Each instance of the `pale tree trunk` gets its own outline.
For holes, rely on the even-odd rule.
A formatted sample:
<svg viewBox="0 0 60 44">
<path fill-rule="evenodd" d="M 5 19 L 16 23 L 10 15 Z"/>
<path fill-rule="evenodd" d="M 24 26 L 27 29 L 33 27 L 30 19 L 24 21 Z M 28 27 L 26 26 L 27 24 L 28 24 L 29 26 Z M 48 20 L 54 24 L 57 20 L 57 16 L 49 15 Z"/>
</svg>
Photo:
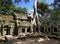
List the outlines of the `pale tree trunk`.
<svg viewBox="0 0 60 44">
<path fill-rule="evenodd" d="M 39 0 L 34 0 L 34 14 L 37 15 L 37 1 Z"/>
<path fill-rule="evenodd" d="M 34 25 L 35 23 L 37 27 L 38 25 L 38 32 L 40 32 L 40 30 L 39 19 L 37 12 L 37 1 L 39 0 L 34 0 L 34 17 L 35 21 Z M 36 31 L 36 28 L 33 29 Z"/>
<path fill-rule="evenodd" d="M 36 22 L 37 10 L 37 0 L 34 0 L 34 6 L 33 10 L 34 8 L 33 20 L 33 28 L 35 34 L 36 31 Z"/>
</svg>

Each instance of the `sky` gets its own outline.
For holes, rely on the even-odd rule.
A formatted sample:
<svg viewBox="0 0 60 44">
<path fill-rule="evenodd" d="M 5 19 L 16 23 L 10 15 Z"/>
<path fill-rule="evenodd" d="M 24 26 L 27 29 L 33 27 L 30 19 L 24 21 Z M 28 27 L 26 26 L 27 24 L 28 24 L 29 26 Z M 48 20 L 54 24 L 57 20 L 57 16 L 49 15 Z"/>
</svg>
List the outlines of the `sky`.
<svg viewBox="0 0 60 44">
<path fill-rule="evenodd" d="M 21 2 L 18 4 L 14 4 L 18 7 L 27 8 L 27 12 L 30 13 L 32 13 L 33 9 L 34 0 L 29 0 L 31 1 L 27 3 Z M 43 1 L 49 3 L 50 4 L 54 2 L 54 0 L 40 0 L 38 1 Z"/>
</svg>

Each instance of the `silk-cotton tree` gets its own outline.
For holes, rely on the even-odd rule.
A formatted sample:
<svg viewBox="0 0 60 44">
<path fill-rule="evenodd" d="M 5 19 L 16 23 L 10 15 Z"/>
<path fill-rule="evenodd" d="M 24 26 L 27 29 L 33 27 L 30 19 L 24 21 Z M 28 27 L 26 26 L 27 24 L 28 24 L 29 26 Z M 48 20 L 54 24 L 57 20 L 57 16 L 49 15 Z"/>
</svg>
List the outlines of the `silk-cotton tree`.
<svg viewBox="0 0 60 44">
<path fill-rule="evenodd" d="M 37 1 L 39 0 L 34 0 L 34 11 L 33 18 L 34 16 L 33 21 L 34 33 L 36 31 L 36 27 L 39 33 L 40 31 L 40 27 L 39 23 L 40 25 L 39 18 L 37 12 Z"/>
</svg>

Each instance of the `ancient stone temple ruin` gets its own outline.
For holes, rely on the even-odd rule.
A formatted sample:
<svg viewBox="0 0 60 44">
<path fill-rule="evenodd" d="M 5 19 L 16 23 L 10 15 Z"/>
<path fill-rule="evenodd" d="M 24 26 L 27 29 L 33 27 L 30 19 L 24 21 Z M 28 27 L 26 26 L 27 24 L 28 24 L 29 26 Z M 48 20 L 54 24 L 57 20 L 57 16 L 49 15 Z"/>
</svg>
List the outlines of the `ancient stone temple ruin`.
<svg viewBox="0 0 60 44">
<path fill-rule="evenodd" d="M 31 17 L 26 14 L 14 13 L 14 15 L 0 15 L 0 36 L 9 35 L 18 35 L 22 33 L 28 34 L 31 33 Z"/>
<path fill-rule="evenodd" d="M 15 13 L 12 15 L 0 15 L 0 36 L 11 35 L 15 36 L 14 35 L 27 34 L 33 34 L 35 32 L 39 33 L 39 34 L 44 33 L 44 34 L 53 35 L 59 35 L 60 37 L 60 20 L 58 19 L 53 21 L 53 20 L 48 22 L 47 19 L 41 17 L 40 20 L 40 22 L 42 22 L 41 26 L 40 24 L 40 29 L 39 29 L 35 27 L 34 28 L 34 24 L 32 23 L 34 23 L 33 18 L 33 14 L 30 15 L 26 14 Z M 34 29 L 36 28 L 36 30 Z M 38 32 L 42 32 L 40 33 Z"/>
<path fill-rule="evenodd" d="M 14 25 L 14 23 L 13 16 L 9 15 L 1 15 L 0 18 L 0 36 L 9 35 L 13 35 Z"/>
<path fill-rule="evenodd" d="M 28 15 L 24 14 L 15 13 L 15 16 L 16 20 L 15 18 L 16 22 L 17 26 L 16 26 L 18 30 L 18 36 L 21 32 L 22 33 L 28 34 L 31 33 L 31 17 L 28 17 Z"/>
</svg>

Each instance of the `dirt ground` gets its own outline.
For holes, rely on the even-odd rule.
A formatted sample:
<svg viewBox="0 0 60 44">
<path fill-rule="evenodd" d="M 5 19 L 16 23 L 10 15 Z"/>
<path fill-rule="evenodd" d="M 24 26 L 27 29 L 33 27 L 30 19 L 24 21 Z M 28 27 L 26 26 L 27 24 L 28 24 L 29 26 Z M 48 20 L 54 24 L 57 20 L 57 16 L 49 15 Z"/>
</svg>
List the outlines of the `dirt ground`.
<svg viewBox="0 0 60 44">
<path fill-rule="evenodd" d="M 25 40 L 19 40 L 7 41 L 0 41 L 0 44 L 60 44 L 60 40 L 56 40 L 54 39 L 42 41 L 40 42 L 34 40 L 36 39 L 27 39 Z"/>
</svg>

